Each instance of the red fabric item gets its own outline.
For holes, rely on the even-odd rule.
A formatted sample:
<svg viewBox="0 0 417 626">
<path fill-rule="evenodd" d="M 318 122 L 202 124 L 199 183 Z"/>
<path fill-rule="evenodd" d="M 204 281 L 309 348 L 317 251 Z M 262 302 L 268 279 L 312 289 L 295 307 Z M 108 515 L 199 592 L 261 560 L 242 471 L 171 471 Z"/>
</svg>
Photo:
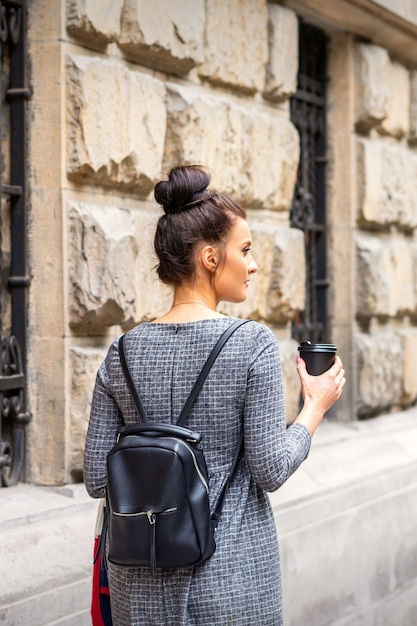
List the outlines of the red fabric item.
<svg viewBox="0 0 417 626">
<path fill-rule="evenodd" d="M 94 546 L 94 559 L 93 568 L 92 589 L 91 610 L 92 626 L 105 626 L 102 615 L 101 610 L 100 593 L 101 595 L 101 571 L 100 573 L 101 566 L 100 543 L 100 535 L 95 537 Z M 108 588 L 107 593 L 108 595 Z"/>
</svg>

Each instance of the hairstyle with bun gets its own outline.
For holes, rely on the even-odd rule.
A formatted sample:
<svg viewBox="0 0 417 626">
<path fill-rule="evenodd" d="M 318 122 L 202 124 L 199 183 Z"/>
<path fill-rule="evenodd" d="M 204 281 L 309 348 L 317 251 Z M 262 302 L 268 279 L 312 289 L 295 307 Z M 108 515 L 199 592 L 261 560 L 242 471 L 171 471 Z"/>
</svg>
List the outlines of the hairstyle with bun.
<svg viewBox="0 0 417 626">
<path fill-rule="evenodd" d="M 226 240 L 237 218 L 246 218 L 245 211 L 231 196 L 207 190 L 211 178 L 201 166 L 193 165 L 176 166 L 170 171 L 167 181 L 160 181 L 155 186 L 154 193 L 155 201 L 163 207 L 165 213 L 159 218 L 154 239 L 154 246 L 159 262 L 156 269 L 161 282 L 174 287 L 193 277 L 195 270 L 195 253 L 199 244 L 208 244 L 221 246 Z"/>
</svg>

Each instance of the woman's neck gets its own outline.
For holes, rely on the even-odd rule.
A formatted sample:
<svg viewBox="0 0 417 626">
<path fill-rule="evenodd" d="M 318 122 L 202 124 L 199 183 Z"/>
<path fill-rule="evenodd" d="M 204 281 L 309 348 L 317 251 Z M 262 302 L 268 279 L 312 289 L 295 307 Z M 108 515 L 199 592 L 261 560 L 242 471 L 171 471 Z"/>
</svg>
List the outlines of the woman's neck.
<svg viewBox="0 0 417 626">
<path fill-rule="evenodd" d="M 156 323 L 182 323 L 214 318 L 224 317 L 225 316 L 217 312 L 214 299 L 206 294 L 196 292 L 195 290 L 177 289 L 174 293 L 174 297 L 172 305 L 169 311 L 165 315 L 153 321 Z"/>
</svg>

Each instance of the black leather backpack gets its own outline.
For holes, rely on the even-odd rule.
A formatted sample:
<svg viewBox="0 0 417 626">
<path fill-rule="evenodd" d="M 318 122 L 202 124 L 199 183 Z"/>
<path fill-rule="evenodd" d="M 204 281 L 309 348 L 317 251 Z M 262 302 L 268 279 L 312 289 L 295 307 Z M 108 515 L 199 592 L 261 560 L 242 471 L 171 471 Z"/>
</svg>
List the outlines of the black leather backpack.
<svg viewBox="0 0 417 626">
<path fill-rule="evenodd" d="M 110 561 L 121 565 L 148 567 L 153 575 L 158 567 L 172 569 L 196 565 L 203 562 L 213 554 L 216 548 L 214 534 L 220 517 L 225 494 L 236 473 L 243 446 L 242 434 L 229 474 L 218 499 L 213 514 L 210 514 L 208 476 L 201 440 L 201 435 L 183 426 L 195 402 L 201 388 L 217 356 L 234 331 L 248 320 L 239 320 L 231 325 L 220 338 L 210 354 L 183 408 L 176 424 L 149 422 L 138 393 L 133 383 L 126 360 L 123 345 L 124 335 L 119 342 L 119 352 L 123 371 L 136 405 L 140 423 L 121 428 L 116 443 L 108 455 L 107 464 L 107 505 L 109 549 L 108 556 Z"/>
</svg>

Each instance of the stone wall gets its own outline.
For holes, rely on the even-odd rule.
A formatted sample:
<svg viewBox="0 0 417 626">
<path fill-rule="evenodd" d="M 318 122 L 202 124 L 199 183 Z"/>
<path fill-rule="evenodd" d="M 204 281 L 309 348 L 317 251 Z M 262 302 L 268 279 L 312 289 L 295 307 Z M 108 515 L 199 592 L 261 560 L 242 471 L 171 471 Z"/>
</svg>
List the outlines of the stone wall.
<svg viewBox="0 0 417 626">
<path fill-rule="evenodd" d="M 417 265 L 416 248 L 417 204 L 417 156 L 414 139 L 415 113 L 415 74 L 391 58 L 384 48 L 370 44 L 357 43 L 355 47 L 355 117 L 357 162 L 356 263 L 356 316 L 358 324 L 355 339 L 357 355 L 357 411 L 359 416 L 367 416 L 415 403 L 417 396 L 417 382 L 411 374 L 417 367 L 416 341 L 417 295 L 416 287 Z"/>
<path fill-rule="evenodd" d="M 211 169 L 213 185 L 235 194 L 247 209 L 254 242 L 253 250 L 260 269 L 244 305 L 223 305 L 221 311 L 255 319 L 270 325 L 279 340 L 285 380 L 287 417 L 290 423 L 297 413 L 300 387 L 295 370 L 296 344 L 291 338 L 291 321 L 304 306 L 305 267 L 303 233 L 289 227 L 289 214 L 299 158 L 299 136 L 290 121 L 289 99 L 296 89 L 298 65 L 298 24 L 295 9 L 262 0 L 192 0 L 159 1 L 151 3 L 141 0 L 70 0 L 55 2 L 30 3 L 29 34 L 32 84 L 30 154 L 31 211 L 30 246 L 32 279 L 29 338 L 29 402 L 35 417 L 29 426 L 27 480 L 46 484 L 63 483 L 81 478 L 83 443 L 96 370 L 113 338 L 143 320 L 152 319 L 169 306 L 171 295 L 155 280 L 152 236 L 158 214 L 152 199 L 153 184 L 178 162 L 200 162 Z M 417 271 L 416 224 L 417 73 L 401 65 L 386 48 L 357 41 L 353 34 L 332 34 L 329 47 L 329 276 L 329 311 L 332 336 L 348 369 L 349 385 L 336 413 L 338 419 L 353 419 L 409 406 L 417 400 L 417 384 L 411 374 L 416 364 Z"/>
<path fill-rule="evenodd" d="M 233 193 L 247 207 L 254 240 L 254 252 L 261 269 L 246 303 L 239 307 L 224 305 L 222 311 L 261 320 L 273 327 L 279 336 L 288 390 L 287 409 L 289 422 L 296 416 L 300 388 L 295 372 L 296 343 L 291 340 L 290 323 L 297 311 L 303 308 L 305 275 L 303 233 L 289 228 L 289 214 L 299 157 L 298 135 L 289 118 L 289 98 L 296 88 L 297 60 L 297 20 L 294 11 L 260 0 L 206 1 L 190 0 L 160 1 L 157 13 L 154 4 L 138 0 L 67 0 L 53 16 L 48 11 L 48 3 L 31 5 L 30 32 L 34 88 L 32 111 L 35 137 L 51 131 L 42 117 L 42 90 L 60 104 L 54 112 L 63 144 L 57 145 L 49 182 L 43 169 L 33 179 L 33 252 L 41 236 L 42 216 L 48 213 L 47 222 L 59 216 L 51 231 L 50 261 L 65 278 L 54 282 L 63 295 L 48 301 L 48 312 L 38 316 L 36 298 L 42 299 L 41 286 L 35 287 L 30 331 L 34 371 L 39 357 L 38 341 L 55 356 L 47 366 L 44 359 L 30 384 L 31 407 L 48 421 L 56 444 L 50 457 L 40 464 L 35 461 L 40 447 L 45 458 L 41 423 L 34 420 L 29 429 L 28 476 L 32 482 L 58 483 L 80 478 L 82 467 L 82 449 L 96 370 L 113 337 L 142 321 L 152 319 L 169 306 L 171 294 L 155 280 L 152 238 L 158 212 L 152 200 L 153 184 L 179 162 L 202 163 L 211 169 L 213 186 Z M 54 47 L 59 62 L 52 87 L 35 88 L 52 69 L 47 63 Z M 38 393 L 46 377 L 56 373 L 58 384 L 46 400 Z M 41 188 L 56 187 L 56 198 L 45 208 Z M 34 276 L 45 274 L 46 266 L 35 259 L 33 266 Z M 32 149 L 32 157 L 40 160 L 41 147 Z M 55 331 L 51 334 L 50 317 L 55 318 Z"/>
</svg>

